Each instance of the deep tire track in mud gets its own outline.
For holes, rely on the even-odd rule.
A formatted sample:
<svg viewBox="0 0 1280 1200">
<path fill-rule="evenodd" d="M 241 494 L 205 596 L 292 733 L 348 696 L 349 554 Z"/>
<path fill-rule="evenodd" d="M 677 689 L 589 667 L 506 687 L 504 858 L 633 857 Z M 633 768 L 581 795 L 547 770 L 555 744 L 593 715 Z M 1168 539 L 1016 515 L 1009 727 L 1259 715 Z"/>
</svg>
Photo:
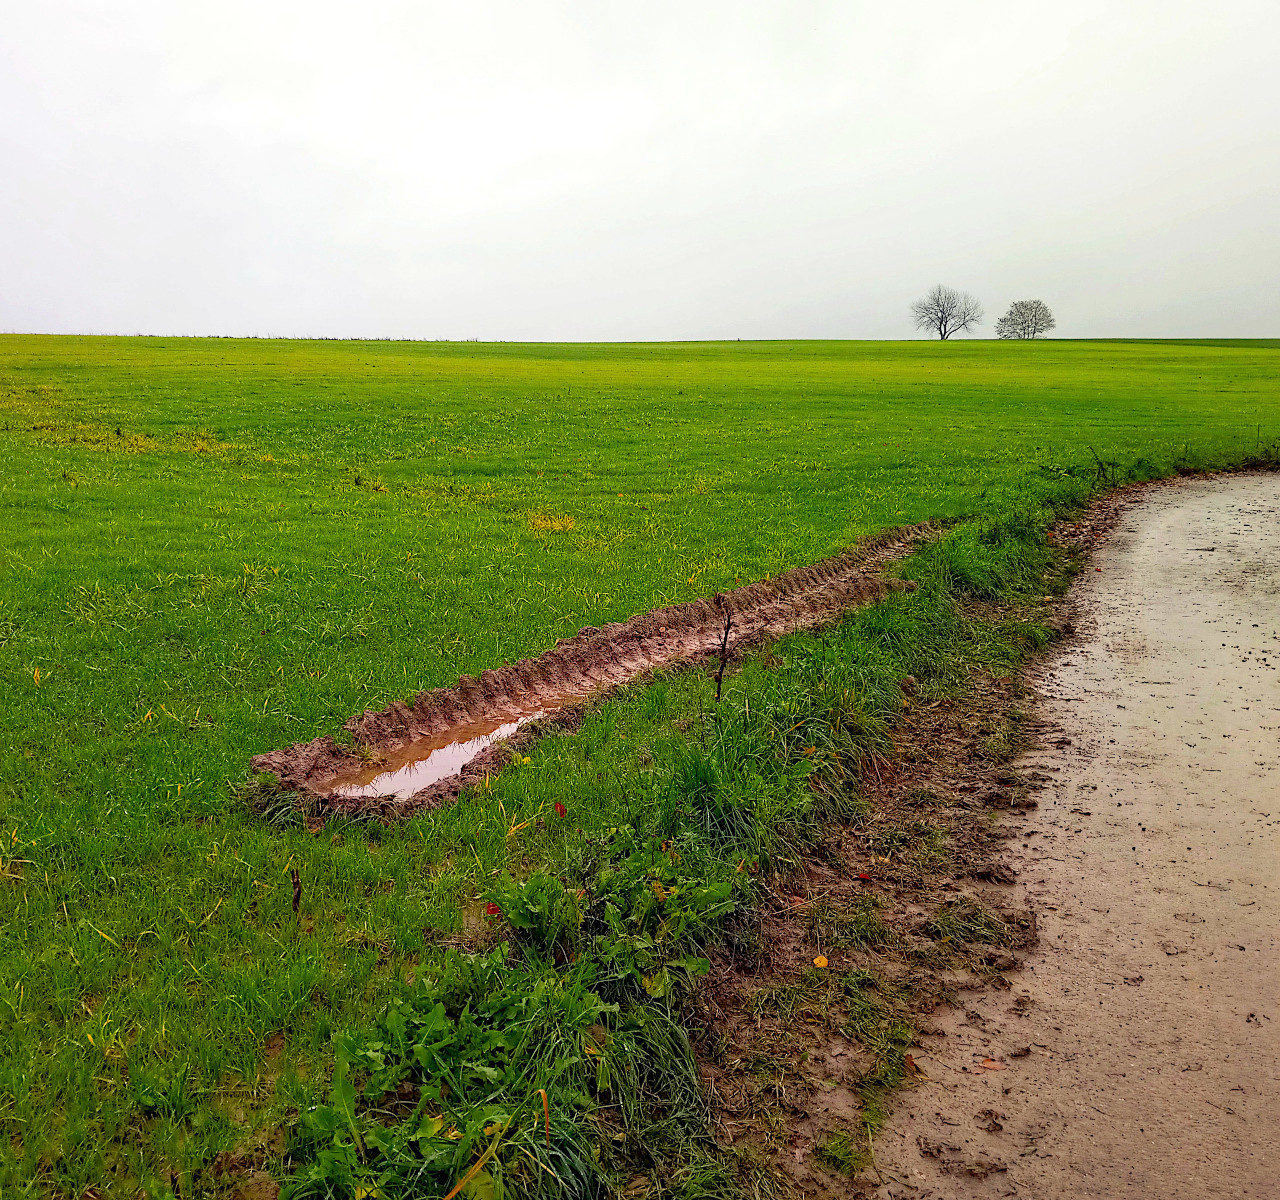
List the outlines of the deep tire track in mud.
<svg viewBox="0 0 1280 1200">
<path fill-rule="evenodd" d="M 327 736 L 254 757 L 253 771 L 274 774 L 283 790 L 294 792 L 309 813 L 364 813 L 388 820 L 443 803 L 499 767 L 509 756 L 512 742 L 500 741 L 477 753 L 456 772 L 406 796 L 343 796 L 336 787 L 373 763 L 392 762 L 417 743 L 444 744 L 455 731 L 459 740 L 473 737 L 476 728 L 499 727 L 523 712 L 545 717 L 601 695 L 650 671 L 701 661 L 719 652 L 727 615 L 731 624 L 727 649 L 732 653 L 795 631 L 827 624 L 854 607 L 878 600 L 893 589 L 911 586 L 885 577 L 883 568 L 903 557 L 936 526 L 926 523 L 873 534 L 845 553 L 703 600 L 652 610 L 621 623 L 583 629 L 545 653 L 475 677 L 463 676 L 455 686 L 419 693 L 410 704 L 397 701 L 379 712 L 367 711 L 351 718 L 341 727 L 356 745 L 344 746 Z"/>
<path fill-rule="evenodd" d="M 1024 828 L 1009 861 L 1024 882 L 1007 888 L 1008 899 L 1041 912 L 1041 944 L 1008 989 L 971 992 L 960 1011 L 941 1013 L 916 1058 L 924 1074 L 902 1100 L 875 1147 L 883 1200 L 1063 1200 L 1067 1197 L 1155 1200 L 1182 1194 L 1226 1200 L 1267 1200 L 1280 1194 L 1280 1164 L 1274 1144 L 1274 1113 L 1280 1105 L 1280 886 L 1280 817 L 1276 788 L 1280 765 L 1280 474 L 1220 476 L 1153 488 L 1126 512 L 1072 596 L 1083 634 L 1040 668 L 1034 680 L 1052 733 L 1014 766 L 1039 785 L 1029 798 L 1039 806 Z"/>
</svg>

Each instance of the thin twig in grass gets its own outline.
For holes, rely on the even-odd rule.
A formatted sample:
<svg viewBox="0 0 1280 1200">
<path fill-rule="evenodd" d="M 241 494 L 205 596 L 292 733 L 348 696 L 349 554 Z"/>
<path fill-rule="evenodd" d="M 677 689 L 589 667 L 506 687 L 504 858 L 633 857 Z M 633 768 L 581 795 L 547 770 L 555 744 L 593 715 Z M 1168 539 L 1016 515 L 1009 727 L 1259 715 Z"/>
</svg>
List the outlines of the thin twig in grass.
<svg viewBox="0 0 1280 1200">
<path fill-rule="evenodd" d="M 1117 467 L 1115 463 L 1104 461 L 1098 454 L 1094 447 L 1090 444 L 1089 449 L 1094 458 L 1096 465 L 1096 479 L 1114 486 L 1118 483 Z"/>
<path fill-rule="evenodd" d="M 878 1166 L 874 1153 L 872 1131 L 869 1125 L 865 1125 L 864 1130 L 867 1140 L 867 1156 L 871 1167 L 875 1174 L 878 1185 L 883 1185 L 885 1181 L 885 1177 Z"/>
<path fill-rule="evenodd" d="M 724 599 L 723 594 L 719 594 L 716 598 L 717 605 L 722 609 L 724 616 L 724 623 L 718 653 L 718 667 L 716 675 L 716 703 L 721 702 L 722 682 L 728 658 L 728 644 L 732 623 L 732 615 Z"/>
</svg>

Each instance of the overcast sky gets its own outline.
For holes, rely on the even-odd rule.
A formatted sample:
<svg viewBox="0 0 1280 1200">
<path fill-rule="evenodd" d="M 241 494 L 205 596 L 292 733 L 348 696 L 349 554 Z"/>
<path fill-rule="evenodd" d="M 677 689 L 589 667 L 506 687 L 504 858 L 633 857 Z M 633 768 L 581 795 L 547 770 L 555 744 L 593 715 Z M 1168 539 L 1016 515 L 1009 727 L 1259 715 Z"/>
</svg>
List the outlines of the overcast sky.
<svg viewBox="0 0 1280 1200">
<path fill-rule="evenodd" d="M 1041 296 L 1059 315 L 1059 336 L 1280 336 L 1280 4 L 1275 0 L 907 0 L 903 2 L 587 0 L 363 0 L 132 0 L 128 2 L 6 1 L 0 26 L 0 330 L 541 339 L 913 337 L 907 304 L 936 281 L 974 291 L 988 310 L 983 335 L 1011 299 Z"/>
</svg>

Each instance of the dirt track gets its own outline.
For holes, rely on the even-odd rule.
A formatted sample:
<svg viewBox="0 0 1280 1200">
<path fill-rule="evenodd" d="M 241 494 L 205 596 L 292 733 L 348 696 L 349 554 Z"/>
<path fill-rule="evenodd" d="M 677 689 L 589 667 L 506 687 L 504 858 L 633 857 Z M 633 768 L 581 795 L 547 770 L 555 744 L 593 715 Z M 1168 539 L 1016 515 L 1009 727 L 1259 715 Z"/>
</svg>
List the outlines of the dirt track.
<svg viewBox="0 0 1280 1200">
<path fill-rule="evenodd" d="M 906 1094 L 876 1146 L 882 1198 L 1166 1199 L 1172 1196 L 1266 1200 L 1280 1197 L 1280 1152 L 1273 1132 L 1280 1107 L 1280 538 L 1280 474 L 1245 474 L 1156 487 L 1124 515 L 1077 591 L 1080 636 L 1045 666 L 1037 683 L 1062 745 L 1023 758 L 1018 767 L 1048 775 L 1014 862 L 1022 879 L 1010 900 L 1027 899 L 1041 914 L 1042 943 L 1008 991 L 973 995 L 941 1022 L 915 1060 L 931 1079 Z"/>
</svg>

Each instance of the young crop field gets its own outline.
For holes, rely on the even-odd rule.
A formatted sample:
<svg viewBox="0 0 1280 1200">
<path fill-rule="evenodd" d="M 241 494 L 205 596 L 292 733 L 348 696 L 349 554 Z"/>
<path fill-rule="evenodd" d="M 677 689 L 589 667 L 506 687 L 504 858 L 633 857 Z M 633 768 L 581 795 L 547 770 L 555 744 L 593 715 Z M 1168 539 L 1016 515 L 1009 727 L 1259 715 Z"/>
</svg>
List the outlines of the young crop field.
<svg viewBox="0 0 1280 1200">
<path fill-rule="evenodd" d="M 970 629 L 948 606 L 951 587 L 994 596 L 1040 578 L 1051 511 L 1115 479 L 1238 465 L 1280 439 L 1280 342 L 811 342 L 590 345 L 333 342 L 0 336 L 0 910 L 0 1195 L 20 1197 L 232 1194 L 257 1174 L 292 1175 L 295 1196 L 442 1196 L 462 1180 L 468 1195 L 600 1195 L 613 1175 L 651 1178 L 654 1196 L 731 1194 L 714 1153 L 698 1148 L 703 1114 L 679 1023 L 679 995 L 707 967 L 701 948 L 761 875 L 799 853 L 814 812 L 808 779 L 884 729 L 904 674 L 954 689 L 971 662 L 1002 663 L 1009 647 Z M 827 556 L 876 530 L 936 518 L 959 523 L 946 549 L 913 568 L 922 586 L 848 620 L 834 636 L 794 636 L 774 663 L 754 659 L 725 683 L 726 717 L 705 737 L 715 686 L 702 672 L 675 673 L 631 687 L 589 712 L 576 734 L 544 738 L 476 794 L 398 825 L 269 823 L 243 795 L 251 756 L 334 731 L 351 715 L 543 650 L 575 631 L 739 585 Z M 858 721 L 812 700 L 826 691 L 857 700 Z M 497 913 L 523 953 L 508 960 L 490 927 Z M 437 1090 L 404 1092 L 411 1060 Z M 878 1033 L 891 1055 L 902 1040 L 887 1016 Z M 375 1113 L 363 1100 L 377 1083 L 391 1098 Z M 640 1110 L 659 1091 L 668 1098 L 660 1118 Z"/>
</svg>

